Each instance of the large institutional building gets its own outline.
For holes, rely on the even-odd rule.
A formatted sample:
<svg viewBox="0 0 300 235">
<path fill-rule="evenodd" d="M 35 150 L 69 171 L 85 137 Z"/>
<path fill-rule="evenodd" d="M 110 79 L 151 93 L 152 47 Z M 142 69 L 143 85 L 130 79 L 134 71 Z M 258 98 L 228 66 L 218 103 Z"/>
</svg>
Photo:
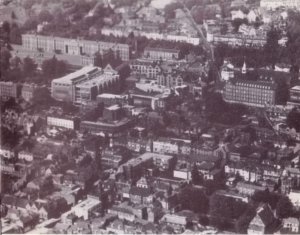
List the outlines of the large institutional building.
<svg viewBox="0 0 300 235">
<path fill-rule="evenodd" d="M 92 100 L 96 100 L 97 95 L 110 90 L 118 86 L 119 80 L 119 76 L 117 72 L 109 65 L 107 65 L 106 68 L 102 69 L 98 67 L 91 66 L 87 66 L 73 73 L 67 75 L 63 77 L 53 80 L 51 85 L 52 93 L 52 97 L 57 100 L 71 102 L 77 105 L 83 104 Z"/>
<path fill-rule="evenodd" d="M 57 37 L 39 35 L 31 34 L 23 34 L 22 37 L 22 44 L 23 48 L 28 49 L 34 51 L 38 50 L 44 52 L 54 52 L 59 54 L 80 55 L 89 55 L 91 56 L 98 52 L 103 55 L 104 54 L 111 49 L 115 54 L 119 54 L 120 58 L 124 61 L 128 61 L 130 57 L 130 49 L 129 45 L 109 42 L 92 41 L 80 39 L 73 39 Z"/>
<path fill-rule="evenodd" d="M 242 80 L 240 81 L 236 80 L 232 81 L 226 83 L 225 88 L 225 92 L 224 97 L 225 101 L 232 103 L 239 103 L 244 104 L 250 106 L 263 107 L 268 104 L 269 105 L 275 105 L 275 100 L 276 86 L 273 82 L 265 81 L 256 81 Z"/>
<path fill-rule="evenodd" d="M 274 9 L 280 7 L 295 8 L 299 8 L 300 6 L 300 1 L 298 0 L 261 0 L 260 2 L 260 6 L 266 8 L 270 9 Z"/>
<path fill-rule="evenodd" d="M 236 75 L 225 84 L 223 97 L 226 102 L 231 103 L 236 103 L 243 104 L 249 106 L 259 107 L 263 107 L 266 105 L 274 105 L 276 102 L 276 98 L 277 86 L 275 82 L 274 82 L 272 78 L 265 79 L 251 80 L 249 74 L 247 74 L 246 66 L 245 63 L 241 73 L 239 77 Z"/>
</svg>

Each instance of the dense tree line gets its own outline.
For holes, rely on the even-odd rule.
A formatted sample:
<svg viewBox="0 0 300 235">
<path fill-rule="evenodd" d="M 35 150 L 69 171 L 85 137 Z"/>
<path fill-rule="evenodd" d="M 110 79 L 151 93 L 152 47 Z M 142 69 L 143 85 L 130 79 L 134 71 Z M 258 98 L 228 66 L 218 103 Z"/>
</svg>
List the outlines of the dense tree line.
<svg viewBox="0 0 300 235">
<path fill-rule="evenodd" d="M 209 208 L 209 214 L 211 218 L 210 220 L 211 224 L 222 230 L 230 228 L 235 222 L 247 209 L 247 203 L 244 202 L 236 199 L 215 193 L 210 197 Z"/>
<path fill-rule="evenodd" d="M 225 124 L 231 125 L 238 124 L 241 120 L 242 116 L 248 113 L 249 112 L 246 106 L 239 104 L 229 104 L 224 101 L 221 94 L 216 93 L 208 92 L 205 99 L 205 106 L 206 108 L 205 112 L 207 116 L 209 121 Z"/>
<path fill-rule="evenodd" d="M 178 196 L 178 201 L 181 206 L 183 210 L 190 210 L 196 213 L 199 213 L 204 214 L 208 212 L 209 207 L 208 202 L 208 198 L 205 193 L 203 189 L 195 188 L 193 186 L 189 185 L 187 186 L 181 190 Z"/>
<path fill-rule="evenodd" d="M 294 108 L 295 109 L 291 110 L 287 117 L 287 124 L 290 128 L 294 128 L 297 132 L 300 132 L 300 111 L 298 109 Z"/>
<path fill-rule="evenodd" d="M 43 61 L 42 66 L 42 72 L 46 79 L 49 80 L 59 77 L 66 74 L 68 70 L 68 66 L 66 62 L 61 60 L 59 60 L 54 56 L 53 58 L 49 59 Z"/>
</svg>

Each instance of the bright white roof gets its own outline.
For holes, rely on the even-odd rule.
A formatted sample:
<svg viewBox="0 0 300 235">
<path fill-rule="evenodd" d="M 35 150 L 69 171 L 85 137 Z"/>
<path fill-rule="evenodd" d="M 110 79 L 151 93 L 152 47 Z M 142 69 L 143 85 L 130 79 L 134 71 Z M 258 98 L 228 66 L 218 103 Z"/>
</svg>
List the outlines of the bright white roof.
<svg viewBox="0 0 300 235">
<path fill-rule="evenodd" d="M 53 82 L 64 83 L 68 84 L 72 84 L 74 81 L 75 80 L 81 78 L 79 77 L 87 76 L 87 78 L 90 74 L 95 72 L 101 70 L 101 68 L 90 65 L 82 68 L 81 69 L 67 75 L 63 77 L 56 79 L 53 80 Z"/>
</svg>

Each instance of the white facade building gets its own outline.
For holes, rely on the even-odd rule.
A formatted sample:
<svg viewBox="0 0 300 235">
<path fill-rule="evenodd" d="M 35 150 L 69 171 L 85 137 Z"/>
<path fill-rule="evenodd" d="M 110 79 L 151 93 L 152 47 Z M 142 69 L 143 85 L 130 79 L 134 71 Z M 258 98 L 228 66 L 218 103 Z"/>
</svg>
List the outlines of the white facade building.
<svg viewBox="0 0 300 235">
<path fill-rule="evenodd" d="M 47 119 L 47 125 L 50 126 L 60 127 L 68 129 L 76 129 L 76 121 L 72 118 L 63 118 L 48 116 Z"/>
<path fill-rule="evenodd" d="M 300 191 L 292 190 L 294 191 L 291 191 L 288 195 L 288 196 L 290 200 L 294 206 L 294 207 L 299 209 L 300 207 Z"/>
<path fill-rule="evenodd" d="M 51 88 L 52 90 L 52 97 L 57 100 L 68 102 L 72 102 L 75 104 L 81 104 L 93 100 L 95 100 L 97 95 L 102 93 L 114 86 L 116 86 L 119 81 L 119 76 L 117 71 L 113 70 L 111 66 L 109 64 L 103 69 L 93 66 L 87 66 L 77 71 L 60 78 L 52 80 Z"/>
<path fill-rule="evenodd" d="M 74 212 L 75 215 L 80 218 L 81 216 L 84 220 L 88 220 L 90 217 L 92 212 L 98 210 L 100 207 L 101 203 L 99 199 L 95 197 L 91 196 L 88 195 L 87 199 L 72 207 L 71 211 Z"/>
<path fill-rule="evenodd" d="M 33 154 L 25 151 L 22 151 L 18 153 L 18 159 L 24 159 L 24 160 L 29 162 L 33 161 Z"/>
<path fill-rule="evenodd" d="M 275 9 L 279 7 L 294 8 L 299 8 L 300 6 L 300 1 L 298 0 L 261 0 L 260 2 L 260 6 L 263 8 L 271 9 Z"/>
</svg>

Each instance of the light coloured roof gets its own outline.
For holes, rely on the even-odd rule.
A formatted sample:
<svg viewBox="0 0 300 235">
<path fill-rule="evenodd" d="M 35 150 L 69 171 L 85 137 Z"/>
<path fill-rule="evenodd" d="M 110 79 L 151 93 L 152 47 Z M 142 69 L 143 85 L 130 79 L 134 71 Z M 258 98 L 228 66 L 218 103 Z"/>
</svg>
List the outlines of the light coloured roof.
<svg viewBox="0 0 300 235">
<path fill-rule="evenodd" d="M 56 79 L 53 80 L 53 82 L 69 84 L 71 84 L 77 80 L 81 79 L 80 78 L 92 76 L 90 75 L 101 70 L 101 68 L 90 65 L 88 66 L 86 66 L 81 69 L 67 75 L 63 77 Z"/>
<path fill-rule="evenodd" d="M 299 86 L 295 86 L 290 89 L 293 90 L 300 91 L 300 86 L 298 85 Z"/>
<path fill-rule="evenodd" d="M 88 210 L 92 208 L 100 203 L 100 201 L 94 198 L 88 197 L 90 198 L 88 198 L 75 206 L 72 208 L 80 208 L 84 210 Z"/>
<path fill-rule="evenodd" d="M 97 98 L 108 98 L 112 99 L 117 98 L 124 98 L 125 96 L 113 94 L 108 93 L 105 93 L 98 95 Z"/>
<path fill-rule="evenodd" d="M 112 106 L 105 108 L 111 111 L 120 109 L 119 105 L 112 105 Z"/>
</svg>

